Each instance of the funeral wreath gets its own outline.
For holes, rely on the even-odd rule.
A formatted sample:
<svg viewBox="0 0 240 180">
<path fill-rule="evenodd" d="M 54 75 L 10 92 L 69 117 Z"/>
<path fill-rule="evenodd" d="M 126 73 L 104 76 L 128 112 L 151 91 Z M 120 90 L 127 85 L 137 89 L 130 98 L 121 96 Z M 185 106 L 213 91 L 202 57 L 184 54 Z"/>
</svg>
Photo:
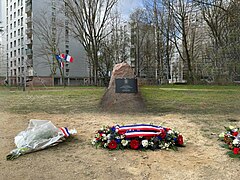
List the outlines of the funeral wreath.
<svg viewBox="0 0 240 180">
<path fill-rule="evenodd" d="M 92 140 L 92 145 L 105 148 L 112 150 L 117 149 L 127 149 L 140 150 L 149 149 L 153 150 L 158 149 L 163 149 L 167 150 L 170 149 L 177 150 L 179 146 L 184 146 L 184 142 L 182 134 L 177 131 L 170 128 L 148 124 L 136 124 L 132 125 L 128 125 L 122 126 L 118 125 L 112 126 L 104 126 L 99 130 L 97 130 L 95 136 Z"/>
</svg>

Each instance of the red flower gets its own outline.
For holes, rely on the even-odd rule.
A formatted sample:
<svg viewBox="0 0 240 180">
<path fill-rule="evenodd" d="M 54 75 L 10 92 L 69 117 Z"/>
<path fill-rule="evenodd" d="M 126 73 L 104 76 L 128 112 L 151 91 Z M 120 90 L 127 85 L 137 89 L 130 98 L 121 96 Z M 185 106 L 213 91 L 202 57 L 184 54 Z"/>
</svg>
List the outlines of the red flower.
<svg viewBox="0 0 240 180">
<path fill-rule="evenodd" d="M 172 129 L 170 128 L 165 128 L 167 132 Z"/>
<path fill-rule="evenodd" d="M 238 132 L 233 132 L 232 134 L 233 136 L 237 136 L 238 134 Z"/>
<path fill-rule="evenodd" d="M 117 142 L 115 140 L 111 140 L 109 144 L 108 143 L 108 148 L 112 150 L 112 149 L 116 149 L 117 147 Z"/>
<path fill-rule="evenodd" d="M 140 144 L 139 145 L 139 141 L 134 139 L 135 140 L 131 140 L 130 145 L 131 149 L 135 149 L 135 150 L 139 148 Z"/>
<path fill-rule="evenodd" d="M 234 154 L 238 154 L 240 150 L 240 148 L 234 148 L 233 151 Z"/>
<path fill-rule="evenodd" d="M 183 136 L 182 135 L 178 135 L 177 143 L 180 145 L 183 145 Z"/>
<path fill-rule="evenodd" d="M 160 129 L 161 132 L 159 136 L 163 139 L 166 137 L 166 133 L 164 129 Z"/>
</svg>

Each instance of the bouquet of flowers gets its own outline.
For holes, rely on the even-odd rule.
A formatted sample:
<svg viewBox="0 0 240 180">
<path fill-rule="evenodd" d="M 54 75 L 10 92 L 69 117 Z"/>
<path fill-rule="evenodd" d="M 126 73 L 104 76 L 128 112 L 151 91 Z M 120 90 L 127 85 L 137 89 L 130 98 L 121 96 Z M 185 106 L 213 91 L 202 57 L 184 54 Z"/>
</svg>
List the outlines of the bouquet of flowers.
<svg viewBox="0 0 240 180">
<path fill-rule="evenodd" d="M 28 128 L 24 131 L 21 132 L 16 136 L 14 141 L 17 147 L 17 148 L 11 151 L 7 156 L 7 160 L 11 160 L 15 159 L 21 155 L 32 152 L 40 150 L 55 145 L 69 137 L 76 134 L 77 132 L 75 129 L 71 130 L 69 130 L 65 127 L 58 128 L 54 126 L 51 122 L 52 121 L 44 120 L 30 120 Z"/>
<path fill-rule="evenodd" d="M 233 126 L 229 126 L 224 128 L 227 130 L 219 135 L 219 139 L 225 142 L 226 144 L 221 147 L 224 147 L 231 150 L 227 153 L 230 157 L 239 158 L 240 158 L 240 133 L 239 128 L 237 128 Z"/>
<path fill-rule="evenodd" d="M 172 149 L 177 150 L 177 146 L 184 146 L 183 136 L 179 132 L 172 129 L 160 126 L 151 125 L 147 124 L 133 124 L 135 125 L 118 126 L 120 125 L 110 126 L 104 126 L 96 132 L 95 136 L 92 141 L 92 145 L 99 147 L 107 148 L 111 150 L 118 149 L 128 149 L 128 148 L 136 150 L 141 149 L 139 150 L 150 149 L 154 150 L 157 149 L 167 149 L 165 150 Z"/>
</svg>

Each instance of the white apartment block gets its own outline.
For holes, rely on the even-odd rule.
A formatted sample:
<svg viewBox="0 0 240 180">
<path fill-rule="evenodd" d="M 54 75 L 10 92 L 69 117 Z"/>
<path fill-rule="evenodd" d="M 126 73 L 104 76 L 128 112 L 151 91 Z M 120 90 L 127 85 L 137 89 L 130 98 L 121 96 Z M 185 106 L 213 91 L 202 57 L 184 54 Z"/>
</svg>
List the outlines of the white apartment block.
<svg viewBox="0 0 240 180">
<path fill-rule="evenodd" d="M 63 69 L 64 79 L 65 83 L 69 85 L 78 85 L 82 84 L 89 74 L 86 54 L 83 48 L 78 41 L 77 41 L 72 37 L 68 27 L 68 21 L 64 15 L 64 4 L 62 1 L 54 0 L 5 0 L 5 4 L 2 6 L 6 9 L 3 17 L 5 26 L 5 35 L 4 42 L 7 66 L 7 78 L 10 85 L 22 85 L 24 81 L 28 81 L 28 83 L 34 86 L 49 85 L 58 85 L 63 84 L 55 56 L 52 52 L 68 54 L 74 58 L 74 63 L 66 63 Z M 53 73 L 52 69 L 53 65 L 57 67 Z M 44 35 L 42 29 L 46 29 L 45 33 Z M 50 39 L 46 39 L 47 36 Z M 47 43 L 50 41 L 50 45 Z"/>
</svg>

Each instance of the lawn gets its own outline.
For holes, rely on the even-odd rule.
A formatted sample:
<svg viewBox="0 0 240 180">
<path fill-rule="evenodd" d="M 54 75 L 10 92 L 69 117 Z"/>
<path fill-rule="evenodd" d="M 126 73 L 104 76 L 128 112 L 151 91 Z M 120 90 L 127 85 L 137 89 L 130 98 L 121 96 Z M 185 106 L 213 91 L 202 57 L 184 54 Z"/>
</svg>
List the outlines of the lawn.
<svg viewBox="0 0 240 180">
<path fill-rule="evenodd" d="M 140 90 L 146 102 L 147 108 L 147 113 L 152 113 L 156 114 L 161 113 L 203 114 L 234 114 L 239 112 L 240 94 L 240 86 L 204 86 L 174 85 L 167 85 L 165 86 L 144 86 L 140 88 Z M 13 90 L 9 91 L 9 89 L 1 87 L 0 90 L 0 99 L 1 111 L 5 111 L 17 113 L 43 112 L 55 114 L 63 113 L 61 114 L 79 112 L 99 112 L 100 110 L 98 106 L 100 100 L 104 92 L 104 88 L 96 87 L 73 87 L 61 88 L 61 87 L 38 90 L 28 90 L 24 92 L 19 90 Z"/>
<path fill-rule="evenodd" d="M 240 86 L 199 86 L 201 85 L 196 86 L 176 85 L 170 85 L 166 86 L 143 87 L 141 90 L 144 97 L 147 102 L 147 107 L 149 112 L 159 113 L 172 113 L 195 114 L 218 114 L 239 113 L 240 93 Z"/>
</svg>

